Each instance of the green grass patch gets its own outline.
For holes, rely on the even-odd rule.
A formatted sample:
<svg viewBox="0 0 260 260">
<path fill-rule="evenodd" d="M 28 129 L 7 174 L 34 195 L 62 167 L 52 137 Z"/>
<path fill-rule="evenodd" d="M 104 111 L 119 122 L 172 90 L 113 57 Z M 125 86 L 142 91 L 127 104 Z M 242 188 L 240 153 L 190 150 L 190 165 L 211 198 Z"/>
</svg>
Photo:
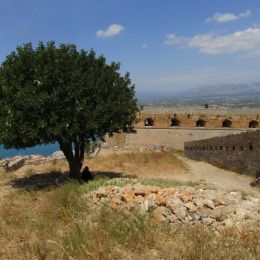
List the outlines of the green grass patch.
<svg viewBox="0 0 260 260">
<path fill-rule="evenodd" d="M 200 184 L 197 182 L 191 182 L 193 181 L 187 182 L 180 182 L 175 180 L 167 179 L 140 179 L 140 181 L 139 182 L 144 185 L 157 186 L 155 187 L 166 188 L 176 187 L 185 186 L 196 187 Z"/>
</svg>

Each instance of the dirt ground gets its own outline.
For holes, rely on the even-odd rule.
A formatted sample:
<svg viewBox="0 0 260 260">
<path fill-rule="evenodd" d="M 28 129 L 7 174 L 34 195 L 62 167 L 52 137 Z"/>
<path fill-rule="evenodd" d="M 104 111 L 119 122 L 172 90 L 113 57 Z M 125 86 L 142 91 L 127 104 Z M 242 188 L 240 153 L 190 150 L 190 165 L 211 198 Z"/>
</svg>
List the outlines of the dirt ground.
<svg viewBox="0 0 260 260">
<path fill-rule="evenodd" d="M 123 177 L 127 176 L 137 178 L 149 178 L 170 179 L 185 183 L 191 182 L 202 183 L 207 187 L 231 191 L 241 191 L 242 193 L 260 196 L 260 190 L 258 187 L 254 188 L 249 185 L 252 180 L 252 177 L 221 169 L 204 162 L 199 162 L 188 159 L 177 153 L 170 155 L 163 155 L 160 153 L 143 151 L 145 152 L 130 151 L 122 150 L 113 150 L 105 149 L 100 151 L 97 157 L 91 159 L 87 158 L 84 164 L 89 166 L 91 171 L 98 175 L 105 175 L 109 177 Z M 15 172 L 9 173 L 0 173 L 0 200 L 6 196 L 10 191 L 19 189 L 42 188 L 48 186 L 49 184 L 54 185 L 56 179 L 60 180 L 67 177 L 67 173 L 68 169 L 66 161 L 56 161 L 51 163 L 36 165 L 27 165 Z M 172 161 L 170 157 L 174 157 Z"/>
</svg>

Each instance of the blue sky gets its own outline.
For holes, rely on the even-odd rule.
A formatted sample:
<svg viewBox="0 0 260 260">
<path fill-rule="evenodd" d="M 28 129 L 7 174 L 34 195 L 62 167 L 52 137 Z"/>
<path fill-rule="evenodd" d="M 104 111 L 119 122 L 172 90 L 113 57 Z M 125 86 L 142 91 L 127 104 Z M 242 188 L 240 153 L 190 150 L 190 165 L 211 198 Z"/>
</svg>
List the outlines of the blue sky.
<svg viewBox="0 0 260 260">
<path fill-rule="evenodd" d="M 0 0 L 0 60 L 3 61 L 6 55 L 18 45 L 28 41 L 35 43 L 42 41 L 54 40 L 58 43 L 74 43 L 80 48 L 88 49 L 94 48 L 98 54 L 104 54 L 108 61 L 118 61 L 122 63 L 122 73 L 129 71 L 138 91 L 153 91 L 172 92 L 191 88 L 199 86 L 229 83 L 247 83 L 260 81 L 260 0 L 184 0 L 180 1 L 168 0 L 78 0 L 71 1 L 65 0 Z"/>
</svg>

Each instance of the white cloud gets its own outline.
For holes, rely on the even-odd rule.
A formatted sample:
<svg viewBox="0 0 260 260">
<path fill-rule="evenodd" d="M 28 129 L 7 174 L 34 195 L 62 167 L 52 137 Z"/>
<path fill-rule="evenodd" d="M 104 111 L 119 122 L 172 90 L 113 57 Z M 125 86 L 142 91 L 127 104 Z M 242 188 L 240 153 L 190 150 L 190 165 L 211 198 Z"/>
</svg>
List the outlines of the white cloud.
<svg viewBox="0 0 260 260">
<path fill-rule="evenodd" d="M 206 19 L 206 22 L 214 22 L 221 23 L 233 21 L 250 16 L 251 15 L 251 11 L 250 10 L 246 10 L 246 11 L 241 13 L 237 15 L 236 15 L 232 13 L 219 13 L 219 12 L 214 15 L 213 16 Z"/>
<path fill-rule="evenodd" d="M 174 34 L 170 34 L 166 35 L 166 39 L 164 43 L 168 45 L 175 45 L 184 46 L 190 48 L 194 48 L 199 50 L 199 52 L 213 55 L 225 53 L 234 53 L 240 51 L 245 51 L 248 55 L 253 56 L 260 55 L 260 28 L 249 28 L 242 31 L 237 31 L 230 34 L 223 35 L 219 35 L 210 33 L 204 34 L 198 34 L 191 38 L 179 37 Z"/>
<path fill-rule="evenodd" d="M 110 25 L 106 30 L 99 30 L 96 32 L 96 36 L 101 38 L 105 38 L 114 36 L 119 34 L 125 29 L 124 26 L 123 26 L 119 24 L 114 24 Z"/>
<path fill-rule="evenodd" d="M 143 43 L 142 46 L 142 48 L 148 48 L 148 45 L 145 43 Z"/>
</svg>

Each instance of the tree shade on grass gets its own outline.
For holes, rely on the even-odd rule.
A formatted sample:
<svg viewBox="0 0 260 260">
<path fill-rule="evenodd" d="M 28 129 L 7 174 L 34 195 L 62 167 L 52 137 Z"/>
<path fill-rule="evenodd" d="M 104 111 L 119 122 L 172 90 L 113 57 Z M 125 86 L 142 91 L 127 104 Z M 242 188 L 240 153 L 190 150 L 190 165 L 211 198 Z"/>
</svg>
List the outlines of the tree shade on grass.
<svg viewBox="0 0 260 260">
<path fill-rule="evenodd" d="M 91 139 L 101 138 L 106 134 L 110 135 L 120 131 L 133 132 L 133 123 L 139 110 L 135 96 L 135 91 L 128 73 L 122 76 L 119 72 L 120 64 L 113 62 L 107 65 L 106 60 L 103 56 L 97 57 L 94 51 L 77 50 L 76 46 L 72 44 L 62 44 L 57 48 L 54 42 L 46 43 L 40 42 L 35 49 L 30 42 L 19 46 L 7 56 L 0 69 L 0 142 L 7 148 L 23 148 L 43 144 L 58 142 L 69 164 L 71 178 L 80 179 L 80 174 L 86 142 Z"/>
</svg>

